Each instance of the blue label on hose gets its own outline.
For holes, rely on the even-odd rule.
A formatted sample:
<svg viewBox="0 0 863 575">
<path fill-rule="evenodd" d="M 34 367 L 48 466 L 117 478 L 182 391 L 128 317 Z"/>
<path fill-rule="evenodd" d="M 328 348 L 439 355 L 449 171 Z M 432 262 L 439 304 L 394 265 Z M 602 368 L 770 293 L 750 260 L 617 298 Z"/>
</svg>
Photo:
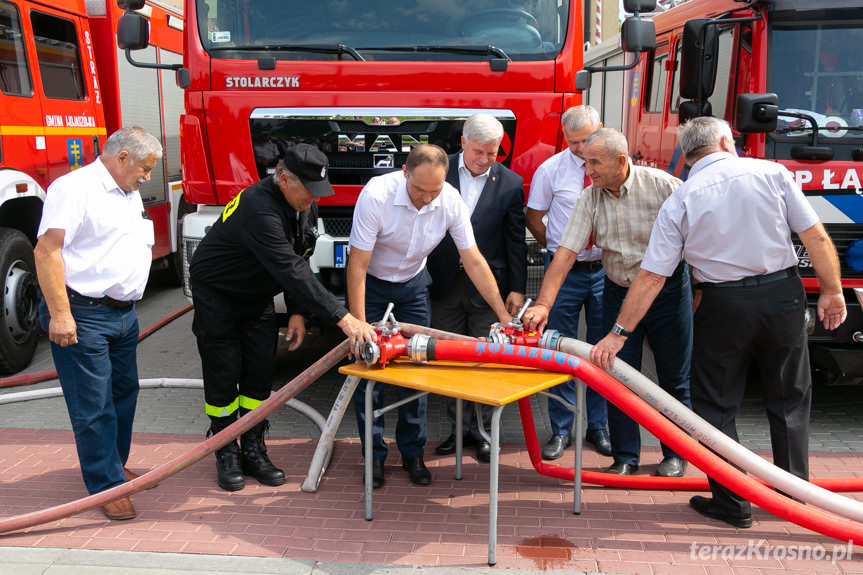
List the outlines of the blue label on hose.
<svg viewBox="0 0 863 575">
<path fill-rule="evenodd" d="M 529 358 L 539 358 L 546 361 L 554 361 L 559 364 L 574 367 L 580 362 L 578 357 L 561 352 L 554 352 L 551 350 L 522 346 L 515 346 L 508 344 L 502 345 L 498 343 L 477 342 L 475 352 L 481 356 L 487 353 L 528 357 Z"/>
</svg>

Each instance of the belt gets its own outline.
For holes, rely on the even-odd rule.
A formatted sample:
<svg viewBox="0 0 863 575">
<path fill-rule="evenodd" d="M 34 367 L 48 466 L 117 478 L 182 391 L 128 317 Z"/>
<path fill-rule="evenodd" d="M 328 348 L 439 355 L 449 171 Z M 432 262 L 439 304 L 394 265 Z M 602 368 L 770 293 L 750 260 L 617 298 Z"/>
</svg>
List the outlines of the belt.
<svg viewBox="0 0 863 575">
<path fill-rule="evenodd" d="M 108 296 L 104 296 L 100 298 L 85 296 L 66 286 L 67 295 L 72 299 L 83 301 L 87 303 L 104 305 L 116 309 L 124 309 L 131 306 L 136 302 L 133 300 L 126 301 L 122 300 L 117 300 Z"/>
<path fill-rule="evenodd" d="M 739 280 L 725 282 L 713 283 L 706 282 L 699 284 L 703 289 L 750 287 L 755 287 L 764 285 L 790 278 L 798 276 L 797 267 L 790 267 L 788 268 L 767 274 L 743 278 Z"/>
<path fill-rule="evenodd" d="M 593 271 L 602 270 L 602 260 L 595 260 L 593 261 L 575 261 L 572 267 L 572 271 L 582 270 Z"/>
<path fill-rule="evenodd" d="M 572 271 L 586 270 L 587 271 L 596 271 L 602 269 L 602 260 L 584 261 L 580 261 L 576 260 L 573 264 L 571 270 Z M 556 253 L 550 253 L 552 261 Z"/>
</svg>

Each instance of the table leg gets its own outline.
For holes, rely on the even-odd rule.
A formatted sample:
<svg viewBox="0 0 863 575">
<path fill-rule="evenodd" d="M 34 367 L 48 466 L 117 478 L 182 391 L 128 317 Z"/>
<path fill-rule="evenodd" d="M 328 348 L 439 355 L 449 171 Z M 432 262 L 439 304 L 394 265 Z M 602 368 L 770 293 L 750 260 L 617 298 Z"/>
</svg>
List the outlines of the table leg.
<svg viewBox="0 0 863 575">
<path fill-rule="evenodd" d="M 455 454 L 456 458 L 456 469 L 455 476 L 456 480 L 462 480 L 462 465 L 463 443 L 463 431 L 462 427 L 463 411 L 463 400 L 460 398 L 456 398 L 455 431 L 456 450 Z"/>
<path fill-rule="evenodd" d="M 489 518 L 488 535 L 489 539 L 488 550 L 488 566 L 496 565 L 496 556 L 498 504 L 499 461 L 500 455 L 500 422 L 502 411 L 504 406 L 496 406 L 493 411 L 491 421 L 491 442 L 490 472 L 489 501 Z"/>
<path fill-rule="evenodd" d="M 574 494 L 573 513 L 577 515 L 581 513 L 582 473 L 582 450 L 584 421 L 586 386 L 584 382 L 580 379 L 575 379 L 576 394 L 575 429 L 575 451 L 574 474 Z"/>
<path fill-rule="evenodd" d="M 327 456 L 332 448 L 334 439 L 347 408 L 351 403 L 352 397 L 361 378 L 355 376 L 348 376 L 335 400 L 320 437 L 305 480 L 300 488 L 306 492 L 315 492 L 317 489 L 325 471 L 327 463 Z"/>
<path fill-rule="evenodd" d="M 376 382 L 370 380 L 366 380 L 365 409 L 365 448 L 364 452 L 365 474 L 365 517 L 367 521 L 372 521 L 372 495 L 373 487 L 372 483 L 373 461 L 373 440 L 372 436 L 373 418 L 373 392 Z"/>
</svg>

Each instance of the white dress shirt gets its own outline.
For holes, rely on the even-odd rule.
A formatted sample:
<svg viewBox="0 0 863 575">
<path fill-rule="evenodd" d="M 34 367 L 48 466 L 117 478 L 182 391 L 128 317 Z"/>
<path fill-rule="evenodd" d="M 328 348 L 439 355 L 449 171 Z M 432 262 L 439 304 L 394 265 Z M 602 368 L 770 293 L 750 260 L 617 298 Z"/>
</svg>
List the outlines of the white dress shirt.
<svg viewBox="0 0 863 575">
<path fill-rule="evenodd" d="M 465 165 L 462 151 L 459 155 L 459 164 L 458 168 L 459 180 L 459 188 L 462 197 L 469 209 L 469 215 L 472 216 L 482 191 L 487 181 L 490 174 L 491 166 L 483 173 L 475 177 Z"/>
<path fill-rule="evenodd" d="M 681 256 L 692 266 L 695 279 L 702 282 L 718 283 L 771 273 L 797 265 L 797 258 L 791 240 L 791 232 L 800 233 L 819 222 L 818 216 L 786 168 L 774 162 L 749 158 L 739 158 L 727 152 L 718 152 L 704 157 L 694 164 L 685 183 L 668 198 L 657 217 L 641 267 L 648 271 L 666 276 L 673 272 Z"/>
<path fill-rule="evenodd" d="M 65 270 L 65 280 L 68 287 L 85 296 L 97 298 L 105 296 L 124 301 L 141 299 L 146 286 L 152 258 L 151 249 L 154 243 L 153 221 L 144 218 L 144 208 L 138 190 L 126 193 L 120 189 L 99 158 L 93 162 L 57 179 L 48 189 L 38 233 L 39 238 L 49 229 L 62 229 L 65 233 L 61 254 Z"/>
<path fill-rule="evenodd" d="M 546 243 L 548 251 L 554 253 L 558 249 L 560 240 L 575 203 L 584 188 L 585 173 L 584 160 L 572 153 L 569 149 L 565 149 L 542 163 L 536 171 L 532 179 L 527 207 L 539 211 L 547 211 Z M 602 250 L 594 245 L 578 253 L 577 261 L 595 261 L 601 259 Z"/>
<path fill-rule="evenodd" d="M 458 250 L 469 249 L 475 242 L 467 206 L 456 189 L 445 181 L 441 193 L 429 204 L 418 210 L 411 202 L 407 192 L 404 173 L 400 170 L 372 178 L 361 192 L 356 204 L 349 245 L 372 253 L 367 272 L 379 279 L 396 283 L 407 282 L 423 269 L 428 255 L 449 231 Z"/>
</svg>

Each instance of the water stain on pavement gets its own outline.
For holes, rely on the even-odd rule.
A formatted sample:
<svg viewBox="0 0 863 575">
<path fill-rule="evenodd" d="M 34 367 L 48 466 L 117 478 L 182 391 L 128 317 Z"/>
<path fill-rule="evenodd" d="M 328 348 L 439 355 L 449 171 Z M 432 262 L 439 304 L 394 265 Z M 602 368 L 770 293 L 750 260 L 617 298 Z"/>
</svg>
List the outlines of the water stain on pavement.
<svg viewBox="0 0 863 575">
<path fill-rule="evenodd" d="M 515 551 L 519 556 L 533 561 L 538 569 L 545 570 L 558 568 L 570 559 L 573 551 L 577 546 L 567 540 L 554 536 L 542 536 L 528 539 L 515 546 Z"/>
</svg>

